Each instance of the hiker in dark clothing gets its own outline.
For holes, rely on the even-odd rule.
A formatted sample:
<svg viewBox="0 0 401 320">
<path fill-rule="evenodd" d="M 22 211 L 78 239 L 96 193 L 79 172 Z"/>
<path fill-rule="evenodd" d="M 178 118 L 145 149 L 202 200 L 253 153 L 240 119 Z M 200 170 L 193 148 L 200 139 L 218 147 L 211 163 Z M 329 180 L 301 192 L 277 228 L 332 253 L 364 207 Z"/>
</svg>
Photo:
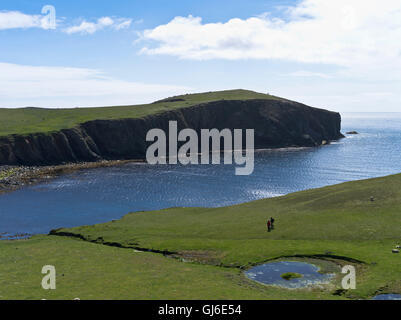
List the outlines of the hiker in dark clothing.
<svg viewBox="0 0 401 320">
<path fill-rule="evenodd" d="M 271 229 L 274 229 L 274 222 L 275 220 L 272 216 L 270 219 L 271 225 Z"/>
<path fill-rule="evenodd" d="M 267 222 L 267 231 L 270 232 L 271 230 L 271 222 L 269 219 Z"/>
</svg>

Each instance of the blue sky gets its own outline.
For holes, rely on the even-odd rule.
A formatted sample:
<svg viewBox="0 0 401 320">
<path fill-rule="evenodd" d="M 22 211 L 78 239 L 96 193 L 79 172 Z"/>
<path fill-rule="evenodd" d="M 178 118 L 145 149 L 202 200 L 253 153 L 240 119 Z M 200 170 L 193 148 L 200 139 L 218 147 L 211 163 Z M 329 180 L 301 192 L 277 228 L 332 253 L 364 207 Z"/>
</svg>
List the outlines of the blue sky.
<svg viewBox="0 0 401 320">
<path fill-rule="evenodd" d="M 401 6 L 397 0 L 388 0 L 385 8 L 379 0 L 326 1 L 322 0 L 302 0 L 296 1 L 278 0 L 160 1 L 104 0 L 68 1 L 2 0 L 0 4 L 0 107 L 18 107 L 29 106 L 52 107 L 96 106 L 130 104 L 150 102 L 163 97 L 181 93 L 240 88 L 270 93 L 316 106 L 345 112 L 400 111 L 401 99 L 401 46 L 395 39 L 400 39 Z M 55 7 L 57 23 L 54 30 L 46 24 L 47 15 L 40 12 L 45 4 Z"/>
</svg>

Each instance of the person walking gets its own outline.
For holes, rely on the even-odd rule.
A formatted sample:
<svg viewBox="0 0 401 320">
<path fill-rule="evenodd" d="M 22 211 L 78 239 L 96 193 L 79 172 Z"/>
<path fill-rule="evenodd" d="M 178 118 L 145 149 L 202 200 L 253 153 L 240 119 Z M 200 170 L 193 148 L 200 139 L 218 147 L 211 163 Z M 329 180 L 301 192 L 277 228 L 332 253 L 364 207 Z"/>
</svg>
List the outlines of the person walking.
<svg viewBox="0 0 401 320">
<path fill-rule="evenodd" d="M 267 231 L 270 232 L 271 230 L 271 222 L 269 219 L 267 222 Z"/>
<path fill-rule="evenodd" d="M 270 219 L 271 225 L 271 229 L 274 229 L 274 222 L 275 220 L 272 216 Z"/>
</svg>

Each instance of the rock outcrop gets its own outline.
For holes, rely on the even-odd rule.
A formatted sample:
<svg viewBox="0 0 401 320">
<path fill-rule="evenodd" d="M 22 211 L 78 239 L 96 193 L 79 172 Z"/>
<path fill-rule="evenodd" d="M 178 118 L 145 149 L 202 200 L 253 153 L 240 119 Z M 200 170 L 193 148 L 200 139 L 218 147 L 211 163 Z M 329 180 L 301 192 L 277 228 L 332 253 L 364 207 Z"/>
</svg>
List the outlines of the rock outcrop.
<svg viewBox="0 0 401 320">
<path fill-rule="evenodd" d="M 221 100 L 189 107 L 172 110 L 137 119 L 97 120 L 86 122 L 74 128 L 48 133 L 35 133 L 27 135 L 12 135 L 0 138 L 0 165 L 38 165 L 59 164 L 68 162 L 93 161 L 104 159 L 144 159 L 149 142 L 145 140 L 148 130 L 155 128 L 163 129 L 168 133 L 168 122 L 174 120 L 178 122 L 178 129 L 191 128 L 198 132 L 202 129 L 255 129 L 255 148 L 268 148 L 318 146 L 323 143 L 338 139 L 343 136 L 340 132 L 341 120 L 340 114 L 285 100 Z"/>
</svg>

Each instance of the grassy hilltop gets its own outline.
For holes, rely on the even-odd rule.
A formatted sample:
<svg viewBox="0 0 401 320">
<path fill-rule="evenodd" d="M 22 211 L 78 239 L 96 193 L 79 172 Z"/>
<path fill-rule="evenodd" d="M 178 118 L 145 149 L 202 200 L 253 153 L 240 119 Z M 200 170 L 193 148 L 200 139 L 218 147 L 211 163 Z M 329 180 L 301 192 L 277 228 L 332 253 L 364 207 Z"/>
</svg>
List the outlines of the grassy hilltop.
<svg viewBox="0 0 401 320">
<path fill-rule="evenodd" d="M 223 208 L 173 208 L 159 211 L 131 213 L 117 221 L 91 226 L 57 230 L 54 236 L 36 236 L 29 240 L 0 242 L 0 299 L 22 298 L 27 299 L 53 298 L 72 299 L 76 297 L 83 299 L 320 299 L 369 298 L 378 293 L 401 293 L 401 255 L 392 253 L 392 249 L 401 242 L 401 175 L 346 183 Z M 244 277 L 243 270 L 253 265 L 280 258 L 288 260 L 299 259 L 313 262 L 321 266 L 323 271 L 335 271 L 338 275 L 334 283 L 324 288 L 291 290 L 257 284 Z M 350 264 L 357 267 L 357 290 L 340 291 L 340 266 Z M 40 287 L 42 265 L 53 264 L 57 270 L 57 290 L 47 292 Z M 276 228 L 271 233 L 266 232 L 266 219 L 271 216 L 276 219 Z M 152 250 L 155 252 L 139 252 L 139 248 Z M 155 251 L 170 252 L 168 257 Z"/>
<path fill-rule="evenodd" d="M 173 97 L 161 100 L 154 103 L 141 105 L 88 108 L 60 109 L 30 108 L 10 109 L 0 108 L 0 136 L 6 136 L 12 134 L 23 134 L 48 132 L 71 128 L 81 123 L 93 120 L 124 119 L 127 118 L 140 118 L 148 115 L 166 111 L 195 105 L 208 102 L 222 100 L 276 99 L 279 98 L 265 94 L 244 90 L 229 90 L 222 91 L 183 95 Z"/>
</svg>

